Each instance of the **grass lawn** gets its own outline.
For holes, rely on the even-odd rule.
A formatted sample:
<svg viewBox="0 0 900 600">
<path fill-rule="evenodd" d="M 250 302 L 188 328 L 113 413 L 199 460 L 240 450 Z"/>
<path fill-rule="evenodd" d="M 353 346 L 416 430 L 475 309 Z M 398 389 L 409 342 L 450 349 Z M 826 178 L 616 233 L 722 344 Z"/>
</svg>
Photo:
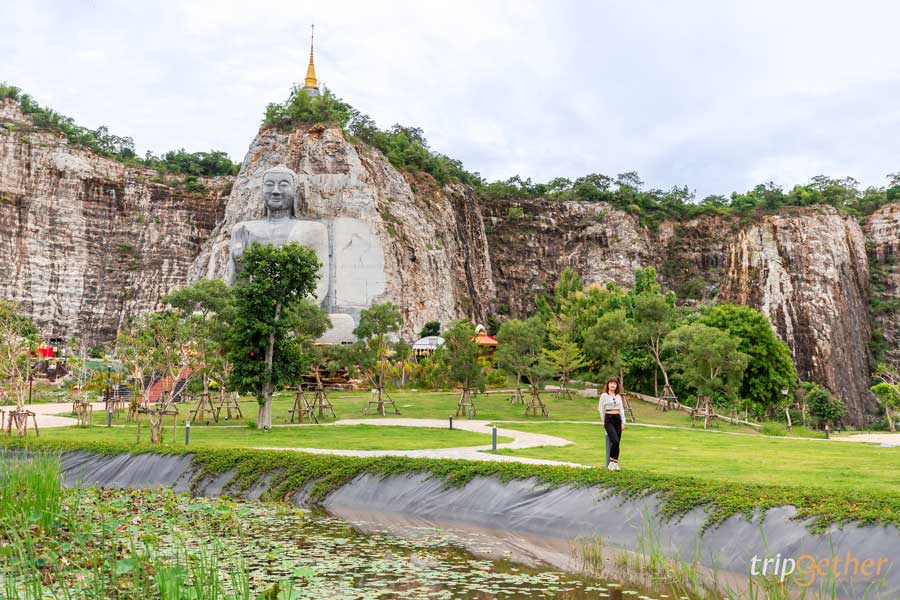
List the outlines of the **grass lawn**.
<svg viewBox="0 0 900 600">
<path fill-rule="evenodd" d="M 465 446 L 491 445 L 491 439 L 489 435 L 457 430 L 365 425 L 329 426 L 278 427 L 265 432 L 244 426 L 224 427 L 192 427 L 189 448 L 245 448 L 280 447 L 344 449 L 353 450 L 411 450 Z M 89 428 L 69 427 L 41 430 L 40 438 L 47 441 L 117 443 L 135 444 L 137 431 L 134 426 L 96 427 Z M 163 431 L 163 446 L 184 448 L 184 429 L 179 426 L 174 444 L 170 425 Z M 142 428 L 142 446 L 151 449 L 156 447 L 149 444 L 149 430 L 145 424 Z M 498 437 L 498 443 L 510 442 L 510 438 Z"/>
<path fill-rule="evenodd" d="M 714 431 L 671 429 L 625 425 L 620 460 L 624 469 L 661 475 L 686 476 L 739 484 L 769 484 L 857 491 L 872 490 L 900 493 L 900 448 L 884 448 L 873 445 L 835 441 L 798 440 L 756 435 L 728 435 Z M 503 424 L 504 428 L 559 436 L 572 441 L 574 445 L 563 447 L 543 447 L 513 451 L 499 450 L 499 453 L 601 466 L 605 463 L 604 433 L 600 425 L 555 423 L 533 424 Z M 738 429 L 723 425 L 722 431 Z"/>
<path fill-rule="evenodd" d="M 525 405 L 508 403 L 508 394 L 493 393 L 475 395 L 476 419 L 491 420 L 539 422 L 568 421 L 598 421 L 597 400 L 573 395 L 572 399 L 556 399 L 553 392 L 544 392 L 542 398 L 550 413 L 550 418 L 525 416 Z M 444 419 L 455 414 L 459 393 L 400 390 L 388 392 L 394 399 L 402 417 Z M 333 405 L 338 419 L 361 419 L 370 397 L 369 391 L 349 392 L 329 392 L 328 396 Z M 644 402 L 633 402 L 633 409 L 639 421 L 663 425 L 691 427 L 691 420 L 688 414 L 674 411 L 663 412 Z M 273 424 L 284 424 L 289 422 L 289 411 L 293 404 L 293 392 L 278 392 L 273 398 Z M 239 402 L 245 419 L 227 422 L 221 419 L 219 425 L 243 424 L 256 419 L 257 405 L 254 398 L 245 397 Z M 183 423 L 194 404 L 179 404 L 179 423 Z M 105 425 L 107 416 L 100 410 L 94 412 L 94 424 Z M 730 430 L 756 433 L 753 429 L 742 426 L 731 426 L 723 423 L 722 427 Z M 124 413 L 114 417 L 114 424 L 126 424 Z M 384 418 L 373 411 L 365 417 L 375 419 Z M 387 418 L 397 417 L 388 408 Z M 211 421 L 210 426 L 217 425 Z"/>
</svg>

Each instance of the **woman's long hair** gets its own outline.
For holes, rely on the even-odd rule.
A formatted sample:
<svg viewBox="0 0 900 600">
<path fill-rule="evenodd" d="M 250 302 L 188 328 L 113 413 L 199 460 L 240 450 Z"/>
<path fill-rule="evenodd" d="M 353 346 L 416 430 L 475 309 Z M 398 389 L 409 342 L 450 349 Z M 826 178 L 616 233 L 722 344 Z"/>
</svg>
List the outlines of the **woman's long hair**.
<svg viewBox="0 0 900 600">
<path fill-rule="evenodd" d="M 610 394 L 612 397 L 616 394 L 621 394 L 621 387 L 617 378 L 611 378 L 605 383 L 604 393 Z M 614 381 L 617 385 L 615 393 L 611 393 L 609 390 L 609 384 Z"/>
</svg>

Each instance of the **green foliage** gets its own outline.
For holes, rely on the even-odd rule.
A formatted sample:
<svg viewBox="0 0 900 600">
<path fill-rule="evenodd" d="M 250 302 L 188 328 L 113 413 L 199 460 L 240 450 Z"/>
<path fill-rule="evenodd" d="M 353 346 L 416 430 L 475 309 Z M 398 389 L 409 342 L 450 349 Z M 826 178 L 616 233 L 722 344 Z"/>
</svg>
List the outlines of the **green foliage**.
<svg viewBox="0 0 900 600">
<path fill-rule="evenodd" d="M 549 348 L 544 348 L 543 352 L 549 366 L 559 376 L 562 386 L 567 386 L 572 374 L 588 365 L 585 355 L 574 338 L 573 331 L 575 320 L 573 315 L 560 315 L 550 320 L 547 325 Z"/>
<path fill-rule="evenodd" d="M 225 386 L 232 367 L 226 356 L 226 347 L 235 316 L 234 297 L 232 290 L 220 279 L 202 279 L 190 286 L 174 290 L 164 297 L 163 301 L 177 310 L 188 331 L 188 343 L 199 359 L 195 365 L 201 376 L 204 393 L 208 393 L 210 381 L 214 381 Z"/>
<path fill-rule="evenodd" d="M 381 151 L 396 168 L 411 172 L 427 172 L 441 185 L 457 180 L 476 187 L 482 183 L 480 176 L 467 172 L 461 162 L 430 150 L 422 129 L 395 124 L 390 130 L 380 130 L 370 117 L 358 111 L 326 89 L 319 96 L 311 96 L 296 87 L 284 103 L 272 103 L 267 106 L 263 126 L 288 131 L 300 125 L 325 124 L 341 127 L 352 137 Z"/>
<path fill-rule="evenodd" d="M 6 300 L 0 300 L 0 385 L 9 384 L 14 390 L 17 404 L 24 404 L 26 399 L 27 387 L 33 364 L 35 360 L 34 356 L 38 343 L 38 332 L 33 322 L 21 312 L 17 304 Z"/>
<path fill-rule="evenodd" d="M 22 112 L 29 115 L 36 127 L 63 134 L 69 143 L 87 148 L 96 153 L 131 165 L 148 167 L 164 172 L 208 177 L 226 175 L 235 175 L 238 171 L 238 165 L 232 162 L 225 152 L 219 151 L 188 153 L 182 150 L 166 152 L 162 157 L 157 157 L 148 152 L 145 158 L 140 158 L 135 152 L 133 138 L 113 135 L 105 125 L 93 130 L 77 125 L 72 119 L 40 105 L 30 95 L 22 93 L 19 88 L 0 83 L 0 100 L 7 98 L 17 101 Z"/>
<path fill-rule="evenodd" d="M 827 205 L 852 215 L 868 215 L 887 203 L 900 199 L 900 179 L 894 174 L 888 176 L 890 180 L 886 188 L 871 187 L 861 190 L 857 181 L 852 178 L 836 179 L 820 175 L 803 185 L 797 185 L 787 192 L 772 182 L 758 185 L 744 193 L 733 192 L 730 197 L 711 195 L 698 202 L 687 186 L 675 186 L 668 190 L 644 189 L 644 183 L 635 172 L 618 174 L 615 179 L 602 174 L 590 174 L 577 179 L 555 178 L 546 183 L 537 183 L 519 176 L 482 185 L 479 190 L 484 197 L 496 199 L 526 199 L 577 200 L 593 202 L 606 202 L 619 209 L 635 215 L 644 226 L 656 227 L 665 219 L 683 220 L 702 215 L 747 215 L 754 211 L 770 211 L 788 207 Z M 696 293 L 698 287 L 696 281 L 689 291 Z"/>
<path fill-rule="evenodd" d="M 809 413 L 816 423 L 822 426 L 827 425 L 832 427 L 839 423 L 846 412 L 846 408 L 841 400 L 833 395 L 829 390 L 815 383 L 804 383 L 804 390 Z"/>
<path fill-rule="evenodd" d="M 270 103 L 266 108 L 262 126 L 275 128 L 281 131 L 289 131 L 301 124 L 311 125 L 321 123 L 345 128 L 353 117 L 358 114 L 351 106 L 335 96 L 330 90 L 325 89 L 317 96 L 311 96 L 301 89 L 295 87 L 285 102 L 281 103 Z"/>
<path fill-rule="evenodd" d="M 457 385 L 466 390 L 478 389 L 483 392 L 485 385 L 485 374 L 480 359 L 481 348 L 474 342 L 475 328 L 471 323 L 463 320 L 453 324 L 443 335 L 445 341 L 443 345 L 435 351 L 433 359 L 444 364 L 450 385 Z"/>
<path fill-rule="evenodd" d="M 440 335 L 440 328 L 441 324 L 437 321 L 428 321 L 423 327 L 419 334 L 421 338 L 432 336 L 436 336 Z"/>
<path fill-rule="evenodd" d="M 509 319 L 501 325 L 496 338 L 498 343 L 495 356 L 498 367 L 516 377 L 517 385 L 521 380 L 522 375 L 535 375 L 535 367 L 542 362 L 541 350 L 545 336 L 544 322 L 537 316 L 533 316 L 526 320 Z"/>
<path fill-rule="evenodd" d="M 363 370 L 373 387 L 382 388 L 385 381 L 385 373 L 388 366 L 388 359 L 391 348 L 388 337 L 398 333 L 402 324 L 402 316 L 399 308 L 395 303 L 388 302 L 374 305 L 367 309 L 361 311 L 358 325 L 353 332 L 360 340 L 353 345 L 353 362 Z"/>
<path fill-rule="evenodd" d="M 295 334 L 306 325 L 301 318 L 306 313 L 297 306 L 303 300 L 313 295 L 321 264 L 313 250 L 293 242 L 279 247 L 253 242 L 244 254 L 234 290 L 235 304 L 235 316 L 231 339 L 230 361 L 235 366 L 230 378 L 233 389 L 256 394 L 261 406 L 258 426 L 264 428 L 271 425 L 271 395 L 274 388 L 297 383 L 306 371 L 312 358 L 304 346 L 304 338 Z"/>
<path fill-rule="evenodd" d="M 604 377 L 611 376 L 620 376 L 624 368 L 623 360 L 625 351 L 635 342 L 636 336 L 634 325 L 627 318 L 625 308 L 610 311 L 602 315 L 592 327 L 585 334 L 584 350 L 586 355 L 599 366 Z M 626 385 L 621 384 L 624 390 Z"/>
<path fill-rule="evenodd" d="M 712 307 L 700 318 L 699 322 L 719 329 L 728 333 L 739 340 L 738 350 L 747 355 L 748 360 L 739 391 L 741 398 L 750 401 L 756 416 L 762 416 L 766 411 L 771 412 L 783 402 L 782 389 L 789 389 L 788 397 L 793 397 L 793 392 L 798 380 L 790 350 L 786 344 L 777 337 L 770 323 L 764 314 L 752 307 L 729 304 L 720 304 Z"/>
<path fill-rule="evenodd" d="M 662 345 L 663 352 L 671 356 L 670 360 L 687 386 L 716 400 L 735 400 L 749 357 L 738 350 L 740 340 L 719 329 L 700 323 L 693 323 L 677 328 L 668 335 Z"/>
</svg>

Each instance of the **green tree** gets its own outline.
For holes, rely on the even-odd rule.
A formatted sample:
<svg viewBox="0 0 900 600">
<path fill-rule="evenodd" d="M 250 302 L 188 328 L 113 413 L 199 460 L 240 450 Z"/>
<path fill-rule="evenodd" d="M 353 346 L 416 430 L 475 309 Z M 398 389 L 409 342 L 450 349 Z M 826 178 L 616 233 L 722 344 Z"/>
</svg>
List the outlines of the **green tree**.
<svg viewBox="0 0 900 600">
<path fill-rule="evenodd" d="M 464 396 L 468 397 L 471 390 L 475 389 L 483 391 L 485 386 L 485 374 L 480 358 L 480 347 L 474 342 L 475 327 L 467 321 L 460 321 L 453 324 L 444 334 L 444 343 L 435 353 L 435 358 L 446 365 L 449 382 L 462 388 Z"/>
<path fill-rule="evenodd" d="M 544 348 L 543 352 L 548 364 L 560 379 L 561 392 L 571 398 L 568 386 L 572 373 L 589 365 L 585 355 L 573 337 L 573 331 L 575 319 L 573 315 L 560 315 L 551 320 L 547 325 L 549 348 Z"/>
<path fill-rule="evenodd" d="M 2 300 L 0 304 L 0 381 L 6 382 L 11 385 L 15 393 L 17 408 L 21 410 L 27 399 L 28 382 L 35 362 L 34 356 L 38 345 L 38 332 L 32 321 L 20 311 L 18 306 L 14 302 Z"/>
<path fill-rule="evenodd" d="M 623 358 L 625 351 L 635 342 L 635 327 L 627 318 L 625 309 L 621 308 L 604 313 L 591 328 L 585 334 L 584 350 L 587 357 L 599 366 L 605 372 L 604 376 L 617 373 L 621 389 L 625 391 L 624 378 L 624 363 Z"/>
<path fill-rule="evenodd" d="M 663 377 L 665 386 L 671 386 L 667 370 L 662 360 L 662 344 L 665 337 L 671 330 L 675 315 L 674 298 L 655 291 L 638 294 L 634 300 L 634 319 L 636 339 L 649 351 Z"/>
<path fill-rule="evenodd" d="M 301 301 L 313 296 L 321 264 L 313 250 L 292 242 L 279 247 L 254 243 L 245 252 L 234 289 L 235 305 L 234 325 L 232 329 L 230 358 L 234 368 L 231 377 L 232 386 L 239 391 L 251 391 L 256 393 L 259 405 L 257 427 L 261 429 L 272 427 L 271 400 L 274 389 L 279 386 L 296 383 L 308 368 L 311 357 L 303 352 L 302 340 L 295 333 L 299 326 L 296 308 Z"/>
<path fill-rule="evenodd" d="M 196 365 L 202 381 L 203 393 L 209 395 L 210 381 L 216 381 L 223 386 L 231 367 L 227 358 L 227 342 L 234 315 L 234 296 L 231 289 L 220 279 L 202 279 L 190 286 L 173 291 L 162 300 L 178 311 L 187 328 L 188 345 L 198 358 Z"/>
<path fill-rule="evenodd" d="M 748 356 L 748 360 L 739 391 L 741 398 L 748 400 L 758 417 L 767 412 L 771 415 L 778 407 L 782 397 L 781 389 L 793 390 L 796 386 L 798 379 L 790 350 L 787 345 L 776 336 L 770 322 L 762 312 L 751 307 L 731 304 L 714 305 L 698 322 L 723 330 L 739 340 L 738 350 Z"/>
<path fill-rule="evenodd" d="M 149 313 L 127 322 L 118 332 L 115 342 L 115 353 L 132 383 L 134 392 L 128 416 L 130 420 L 136 417 L 136 412 L 140 402 L 145 405 L 149 404 L 149 394 L 151 379 L 155 365 L 155 342 L 149 334 L 149 328 L 145 327 L 144 323 L 149 317 Z"/>
<path fill-rule="evenodd" d="M 496 338 L 498 343 L 495 355 L 498 367 L 516 377 L 517 391 L 521 386 L 521 379 L 541 357 L 541 350 L 545 336 L 545 327 L 543 321 L 536 315 L 525 320 L 513 319 L 506 320 L 501 326 Z"/>
<path fill-rule="evenodd" d="M 870 388 L 882 406 L 884 410 L 889 429 L 892 433 L 896 431 L 895 417 L 900 410 L 900 375 L 896 369 L 885 364 L 880 364 L 876 369 L 874 376 L 878 383 Z"/>
<path fill-rule="evenodd" d="M 360 339 L 354 346 L 354 355 L 356 363 L 362 370 L 372 386 L 374 401 L 380 414 L 385 415 L 384 385 L 386 372 L 389 366 L 389 354 L 391 350 L 390 337 L 398 333 L 402 324 L 402 318 L 399 307 L 395 304 L 390 302 L 374 305 L 360 312 L 359 322 L 353 333 Z M 400 414 L 393 401 L 389 399 L 396 414 Z"/>
<path fill-rule="evenodd" d="M 833 395 L 829 390 L 815 383 L 805 383 L 805 389 L 806 401 L 810 415 L 818 425 L 834 427 L 842 419 L 846 412 L 846 408 L 841 400 Z"/>
<path fill-rule="evenodd" d="M 738 350 L 739 340 L 722 330 L 699 323 L 693 323 L 677 328 L 668 335 L 663 343 L 662 352 L 671 356 L 671 360 L 684 382 L 699 393 L 714 398 L 724 398 L 734 402 L 749 357 Z"/>
<path fill-rule="evenodd" d="M 440 335 L 440 328 L 441 324 L 437 321 L 428 321 L 423 327 L 419 334 L 421 338 L 432 336 L 436 336 Z"/>
</svg>

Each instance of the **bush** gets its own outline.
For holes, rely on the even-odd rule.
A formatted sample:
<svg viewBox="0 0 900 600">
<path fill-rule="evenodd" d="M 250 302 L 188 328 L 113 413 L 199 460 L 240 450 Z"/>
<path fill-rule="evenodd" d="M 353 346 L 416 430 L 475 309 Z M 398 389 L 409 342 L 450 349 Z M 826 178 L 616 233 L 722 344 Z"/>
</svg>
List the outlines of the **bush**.
<svg viewBox="0 0 900 600">
<path fill-rule="evenodd" d="M 786 426 L 780 423 L 770 421 L 762 423 L 760 430 L 761 434 L 769 436 L 786 436 L 788 432 Z"/>
<path fill-rule="evenodd" d="M 497 388 L 505 386 L 507 382 L 507 376 L 503 371 L 498 369 L 494 369 L 487 373 L 486 382 L 488 387 L 492 387 Z"/>
<path fill-rule="evenodd" d="M 822 426 L 827 425 L 833 426 L 840 422 L 846 411 L 846 409 L 842 401 L 825 388 L 815 383 L 808 383 L 804 385 L 806 396 L 806 400 L 810 416 L 813 418 L 817 425 Z"/>
</svg>

